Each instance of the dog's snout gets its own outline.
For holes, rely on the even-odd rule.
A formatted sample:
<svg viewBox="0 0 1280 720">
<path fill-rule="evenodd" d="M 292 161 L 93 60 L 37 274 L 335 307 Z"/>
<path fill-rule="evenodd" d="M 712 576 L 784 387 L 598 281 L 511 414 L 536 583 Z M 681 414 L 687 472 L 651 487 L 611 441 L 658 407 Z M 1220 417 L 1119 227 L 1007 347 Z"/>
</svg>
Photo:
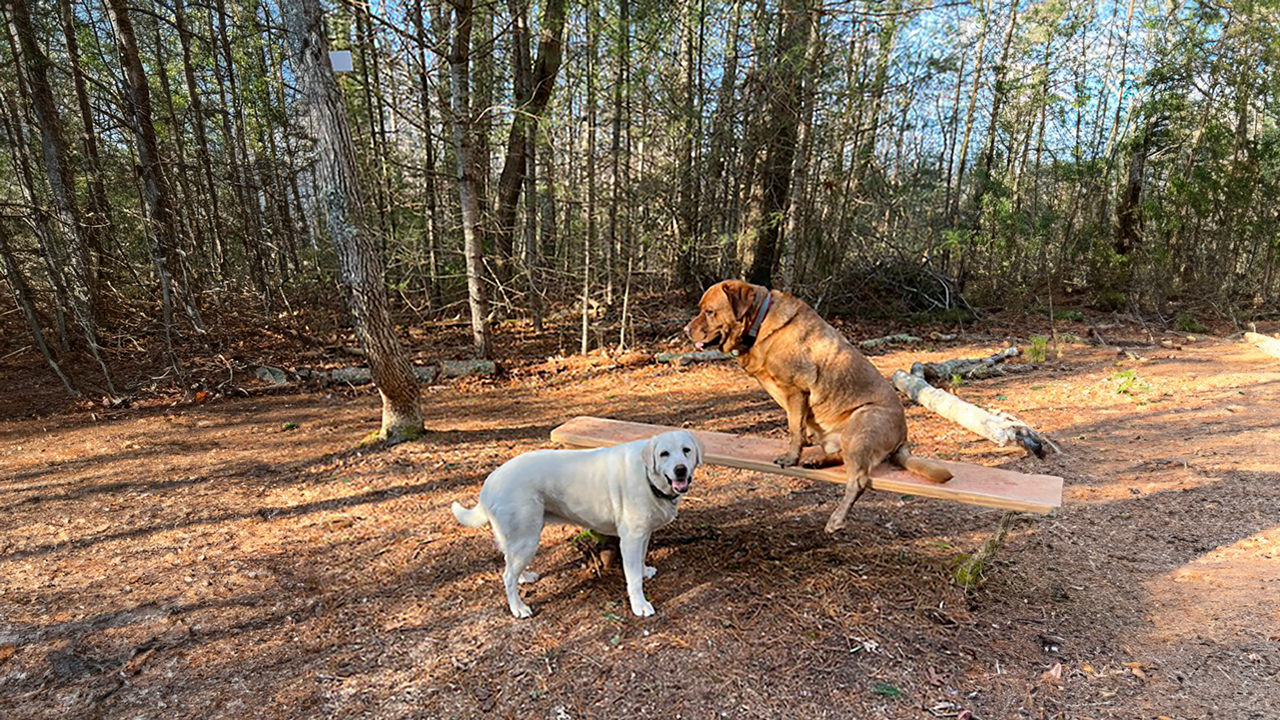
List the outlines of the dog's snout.
<svg viewBox="0 0 1280 720">
<path fill-rule="evenodd" d="M 688 468 L 684 465 L 676 465 L 673 470 L 677 478 L 681 478 L 682 479 L 687 476 L 688 472 Z"/>
</svg>

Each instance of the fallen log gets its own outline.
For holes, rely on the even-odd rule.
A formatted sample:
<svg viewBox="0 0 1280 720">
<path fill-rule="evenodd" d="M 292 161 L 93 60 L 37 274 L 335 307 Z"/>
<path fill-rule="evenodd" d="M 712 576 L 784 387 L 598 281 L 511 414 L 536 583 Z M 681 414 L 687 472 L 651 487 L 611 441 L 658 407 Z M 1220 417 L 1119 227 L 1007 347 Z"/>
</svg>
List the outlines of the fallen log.
<svg viewBox="0 0 1280 720">
<path fill-rule="evenodd" d="M 932 386 L 921 376 L 897 370 L 892 377 L 894 386 L 918 404 L 990 440 L 1000 446 L 1015 442 L 1040 458 L 1044 458 L 1046 446 L 1060 453 L 1056 444 L 1011 415 L 1001 412 L 993 413 L 963 400 L 950 393 Z"/>
<path fill-rule="evenodd" d="M 1280 357 L 1280 340 L 1269 336 L 1260 334 L 1253 332 L 1245 332 L 1244 337 L 1245 341 L 1253 345 L 1263 352 L 1274 357 Z"/>
<path fill-rule="evenodd" d="M 670 363 L 682 366 L 696 362 L 708 362 L 728 360 L 735 358 L 736 354 L 728 353 L 718 350 L 706 350 L 708 351 L 684 352 L 667 352 L 659 353 L 653 358 L 660 363 Z"/>
<path fill-rule="evenodd" d="M 971 379 L 979 379 L 1001 375 L 1005 373 L 997 364 L 1008 358 L 1017 356 L 1020 352 L 1019 347 L 1013 346 L 985 358 L 959 358 L 937 363 L 914 363 L 911 369 L 911 374 L 923 377 L 930 382 L 947 381 L 956 376 Z"/>
<path fill-rule="evenodd" d="M 922 341 L 920 337 L 907 334 L 895 334 L 877 338 L 864 340 L 859 343 L 862 348 L 867 349 L 871 349 L 883 345 L 891 343 L 913 343 Z"/>
</svg>

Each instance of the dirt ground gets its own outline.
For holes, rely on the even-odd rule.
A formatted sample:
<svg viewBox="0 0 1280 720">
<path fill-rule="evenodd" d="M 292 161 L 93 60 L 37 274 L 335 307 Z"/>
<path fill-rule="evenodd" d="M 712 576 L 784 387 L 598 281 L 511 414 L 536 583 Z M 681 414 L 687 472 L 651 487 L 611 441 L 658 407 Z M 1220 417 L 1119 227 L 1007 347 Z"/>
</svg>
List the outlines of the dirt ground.
<svg viewBox="0 0 1280 720">
<path fill-rule="evenodd" d="M 547 446 L 550 429 L 577 414 L 783 436 L 783 412 L 734 364 L 622 365 L 605 356 L 548 358 L 573 349 L 572 328 L 537 338 L 511 324 L 498 334 L 503 373 L 495 379 L 451 381 L 424 391 L 427 436 L 397 447 L 357 449 L 354 444 L 379 423 L 377 395 L 369 389 L 302 388 L 293 393 L 213 394 L 206 403 L 158 393 L 121 407 L 60 401 L 56 383 L 30 353 L 4 363 L 0 455 L 0 717 L 9 718 L 996 718 L 1276 718 L 1280 710 L 1280 362 L 1219 332 L 1175 348 L 1134 347 L 1146 361 L 1076 342 L 1029 373 L 960 384 L 957 394 L 984 407 L 1007 410 L 1054 438 L 1064 451 L 1042 461 L 997 447 L 918 407 L 907 410 L 916 453 L 1065 477 L 1063 507 L 1056 517 L 1021 516 L 978 590 L 964 590 L 953 582 L 953 567 L 995 528 L 999 510 L 874 492 L 854 507 L 848 530 L 830 537 L 821 528 L 841 489 L 835 485 L 720 468 L 701 471 L 676 521 L 656 534 L 649 558 L 660 570 L 645 588 L 658 613 L 642 620 L 629 614 L 620 570 L 595 571 L 563 527 L 548 528 L 534 566 L 544 577 L 524 592 L 537 615 L 518 621 L 507 613 L 500 580 L 501 561 L 488 531 L 459 527 L 447 509 L 454 499 L 473 504 L 484 475 L 517 453 Z M 886 374 L 917 361 L 984 355 L 1046 329 L 1017 323 L 972 325 L 956 341 L 897 346 L 871 359 Z M 458 329 L 421 332 L 415 351 L 421 361 L 466 344 Z M 1116 337 L 1147 338 L 1134 326 L 1107 331 Z M 886 330 L 845 325 L 859 339 Z"/>
</svg>

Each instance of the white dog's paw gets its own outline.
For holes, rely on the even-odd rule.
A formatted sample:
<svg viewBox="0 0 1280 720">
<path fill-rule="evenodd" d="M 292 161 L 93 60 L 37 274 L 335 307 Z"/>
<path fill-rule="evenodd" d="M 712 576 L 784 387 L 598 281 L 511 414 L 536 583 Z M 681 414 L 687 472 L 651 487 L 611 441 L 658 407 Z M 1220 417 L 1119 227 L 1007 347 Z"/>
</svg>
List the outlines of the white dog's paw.
<svg viewBox="0 0 1280 720">
<path fill-rule="evenodd" d="M 531 609 L 527 604 L 521 602 L 518 604 L 511 604 L 510 609 L 514 617 L 523 619 L 532 617 L 533 613 Z"/>
<path fill-rule="evenodd" d="M 657 572 L 657 568 L 653 566 L 646 565 L 644 568 L 643 575 L 645 579 L 650 579 L 655 576 Z"/>
<path fill-rule="evenodd" d="M 632 610 L 635 615 L 639 617 L 647 617 L 655 614 L 655 610 L 652 604 L 646 600 L 639 602 L 641 603 L 632 602 Z"/>
<path fill-rule="evenodd" d="M 518 580 L 519 584 L 530 584 L 535 582 L 540 578 L 539 574 L 533 571 L 523 571 L 520 575 Z"/>
</svg>

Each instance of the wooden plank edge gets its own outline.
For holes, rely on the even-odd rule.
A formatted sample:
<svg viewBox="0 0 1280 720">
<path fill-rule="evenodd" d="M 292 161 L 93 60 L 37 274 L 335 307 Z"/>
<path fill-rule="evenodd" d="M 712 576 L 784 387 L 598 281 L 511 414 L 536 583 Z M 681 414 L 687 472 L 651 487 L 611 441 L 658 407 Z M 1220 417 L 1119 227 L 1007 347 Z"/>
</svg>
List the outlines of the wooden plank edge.
<svg viewBox="0 0 1280 720">
<path fill-rule="evenodd" d="M 946 500 L 989 507 L 1048 515 L 1060 510 L 1063 479 L 1055 476 L 1025 474 L 1029 477 L 1041 478 L 1038 483 L 1056 479 L 1059 502 L 1055 503 L 1041 502 L 962 490 L 957 490 L 954 486 L 913 479 L 901 480 L 883 476 L 883 464 L 873 471 L 871 488 L 875 490 Z M 798 467 L 781 468 L 771 464 L 742 461 L 734 457 L 708 453 L 704 459 L 705 463 L 755 472 L 831 482 L 842 485 L 847 481 L 841 471 Z M 550 440 L 574 447 L 592 448 L 605 446 L 598 441 L 574 434 L 564 429 L 569 422 L 551 431 Z M 945 461 L 948 465 L 982 467 L 953 461 Z M 891 472 L 904 472 L 892 467 Z"/>
</svg>

